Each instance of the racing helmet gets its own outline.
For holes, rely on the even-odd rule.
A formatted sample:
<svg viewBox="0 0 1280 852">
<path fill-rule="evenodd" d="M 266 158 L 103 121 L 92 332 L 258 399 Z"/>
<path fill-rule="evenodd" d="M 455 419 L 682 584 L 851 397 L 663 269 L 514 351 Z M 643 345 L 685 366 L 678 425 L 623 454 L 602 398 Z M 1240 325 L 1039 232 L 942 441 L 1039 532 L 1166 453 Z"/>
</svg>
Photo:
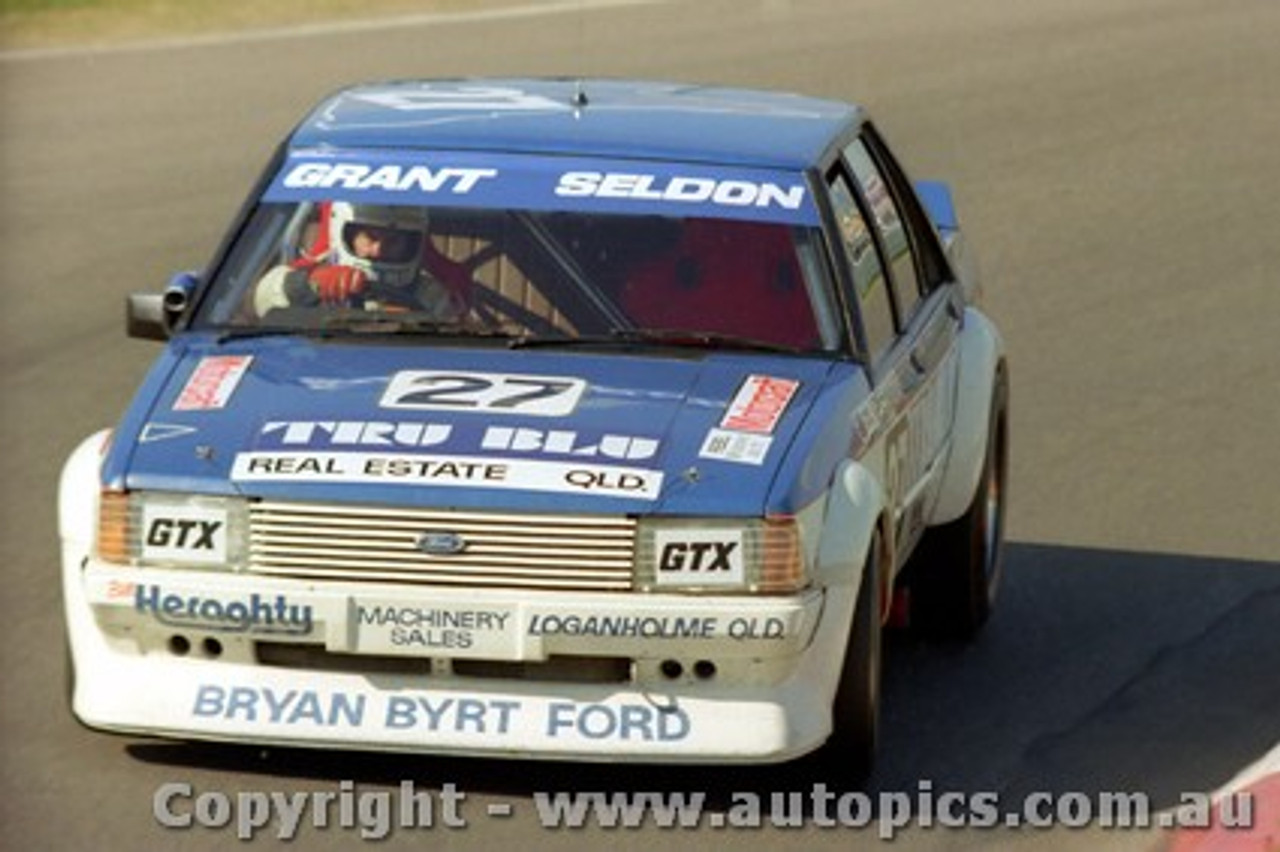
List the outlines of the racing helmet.
<svg viewBox="0 0 1280 852">
<path fill-rule="evenodd" d="M 335 263 L 360 269 L 370 282 L 396 287 L 408 286 L 417 279 L 428 222 L 426 211 L 418 207 L 332 202 L 329 220 L 329 244 Z M 376 254 L 369 255 L 369 243 L 376 244 Z"/>
</svg>

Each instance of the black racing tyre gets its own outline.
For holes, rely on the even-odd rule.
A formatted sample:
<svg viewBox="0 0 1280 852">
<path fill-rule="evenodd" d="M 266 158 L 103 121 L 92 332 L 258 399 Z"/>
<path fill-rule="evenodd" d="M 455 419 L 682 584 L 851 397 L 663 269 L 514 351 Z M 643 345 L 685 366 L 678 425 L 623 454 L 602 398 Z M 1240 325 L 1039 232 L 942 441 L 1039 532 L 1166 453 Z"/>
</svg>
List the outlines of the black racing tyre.
<svg viewBox="0 0 1280 852">
<path fill-rule="evenodd" d="M 878 539 L 873 538 L 860 586 L 841 671 L 841 676 L 833 704 L 833 732 L 826 749 L 829 761 L 842 779 L 854 782 L 862 781 L 873 766 L 878 736 L 880 693 L 882 669 L 882 622 L 880 616 L 882 574 Z"/>
<path fill-rule="evenodd" d="M 917 549 L 910 574 L 911 624 L 918 633 L 935 638 L 968 640 L 975 636 L 990 617 L 1000 581 L 1005 522 L 1008 455 L 1008 381 L 1003 367 L 997 374 L 993 388 L 986 450 L 981 474 L 972 500 L 964 515 L 950 523 L 929 529 Z"/>
<path fill-rule="evenodd" d="M 65 700 L 67 708 L 74 716 L 74 697 L 76 678 L 74 659 L 71 651 L 69 638 L 64 638 L 63 686 Z"/>
</svg>

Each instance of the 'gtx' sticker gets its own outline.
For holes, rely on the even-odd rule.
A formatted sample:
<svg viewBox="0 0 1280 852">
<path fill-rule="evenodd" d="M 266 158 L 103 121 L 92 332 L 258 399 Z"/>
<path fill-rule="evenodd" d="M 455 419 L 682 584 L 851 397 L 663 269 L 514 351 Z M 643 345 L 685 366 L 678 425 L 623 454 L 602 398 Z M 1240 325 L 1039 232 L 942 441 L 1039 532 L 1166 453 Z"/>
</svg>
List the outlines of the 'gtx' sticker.
<svg viewBox="0 0 1280 852">
<path fill-rule="evenodd" d="M 745 575 L 742 532 L 734 530 L 699 529 L 661 530 L 655 534 L 654 548 L 657 554 L 656 581 L 659 586 L 710 586 L 741 585 Z"/>
<path fill-rule="evenodd" d="M 184 561 L 214 564 L 225 562 L 228 554 L 227 515 L 226 510 L 194 506 L 166 506 L 145 506 L 142 515 L 141 555 L 144 559 L 153 560 L 179 559 Z"/>
</svg>

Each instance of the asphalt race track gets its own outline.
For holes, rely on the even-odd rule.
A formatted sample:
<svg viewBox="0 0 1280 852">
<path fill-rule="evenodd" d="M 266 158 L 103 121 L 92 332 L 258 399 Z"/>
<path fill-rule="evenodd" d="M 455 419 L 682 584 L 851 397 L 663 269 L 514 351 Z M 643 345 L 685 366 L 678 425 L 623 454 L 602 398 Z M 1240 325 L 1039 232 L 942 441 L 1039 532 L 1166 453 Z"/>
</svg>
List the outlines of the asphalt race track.
<svg viewBox="0 0 1280 852">
<path fill-rule="evenodd" d="M 552 831 L 538 827 L 535 791 L 702 791 L 719 803 L 741 790 L 810 792 L 825 768 L 812 762 L 760 772 L 443 760 L 150 743 L 95 734 L 76 726 L 65 706 L 55 496 L 61 461 L 79 440 L 117 417 L 158 348 L 123 336 L 124 294 L 161 287 L 173 270 L 201 267 L 277 141 L 320 96 L 352 79 L 499 73 L 635 75 L 799 90 L 865 102 L 916 177 L 949 178 L 983 263 L 989 307 L 1004 331 L 1011 355 L 1014 447 L 1006 585 L 994 621 L 978 642 L 965 648 L 894 638 L 889 649 L 881 762 L 867 792 L 1146 793 L 1162 809 L 1184 792 L 1213 789 L 1280 741 L 1280 343 L 1280 156 L 1280 5 L 1271 0 L 985 0 L 720 0 L 605 4 L 588 1 L 496 14 L 114 50 L 48 52 L 0 57 L 0 277 L 2 553 L 0 745 L 0 849 L 217 849 L 235 844 L 234 829 L 164 830 L 152 816 L 153 793 L 167 782 L 227 793 L 395 789 L 402 781 L 465 792 L 466 829 L 395 830 L 384 848 L 688 848 L 853 849 L 875 844 L 874 829 Z M 1149 849 L 1153 835 L 1101 830 L 948 831 L 917 826 L 896 840 L 896 849 Z M 301 828 L 305 849 L 340 848 L 360 841 L 358 830 Z"/>
</svg>

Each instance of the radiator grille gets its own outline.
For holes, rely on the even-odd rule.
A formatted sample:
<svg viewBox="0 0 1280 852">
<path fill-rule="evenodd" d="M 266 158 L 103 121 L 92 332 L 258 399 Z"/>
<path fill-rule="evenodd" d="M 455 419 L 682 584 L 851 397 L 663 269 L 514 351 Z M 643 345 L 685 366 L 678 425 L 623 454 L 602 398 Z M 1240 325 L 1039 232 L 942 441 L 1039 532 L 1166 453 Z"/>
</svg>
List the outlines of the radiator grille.
<svg viewBox="0 0 1280 852">
<path fill-rule="evenodd" d="M 610 591 L 626 591 L 632 589 L 632 563 L 635 546 L 635 521 L 625 517 L 508 514 L 291 503 L 264 501 L 251 506 L 248 571 L 263 575 L 323 580 L 399 582 L 428 585 Z M 466 545 L 455 554 L 429 554 L 419 544 L 426 533 L 455 537 Z"/>
</svg>

